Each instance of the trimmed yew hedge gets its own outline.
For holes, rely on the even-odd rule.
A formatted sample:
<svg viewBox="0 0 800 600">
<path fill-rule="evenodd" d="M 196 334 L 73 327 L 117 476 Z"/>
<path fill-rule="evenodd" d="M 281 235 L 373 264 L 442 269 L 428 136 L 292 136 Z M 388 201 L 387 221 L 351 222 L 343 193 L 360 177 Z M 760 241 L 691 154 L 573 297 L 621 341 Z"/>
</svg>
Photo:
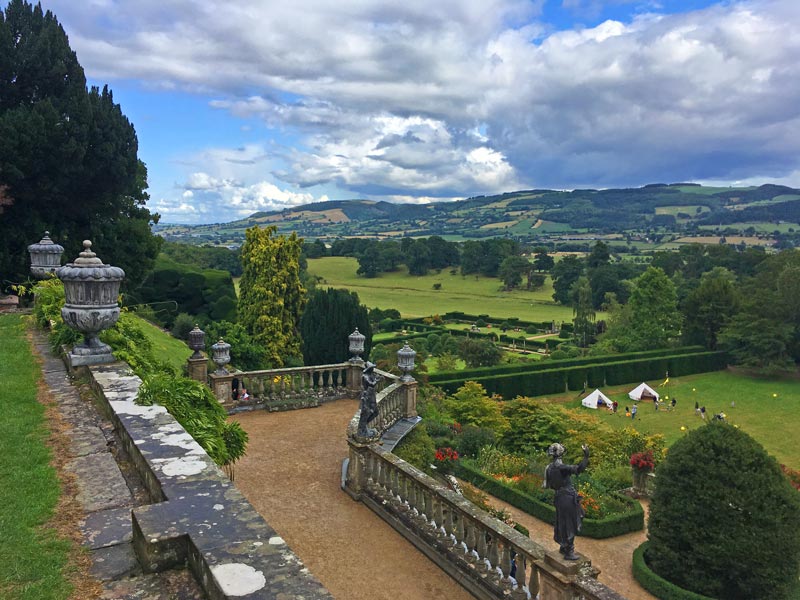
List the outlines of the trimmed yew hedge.
<svg viewBox="0 0 800 600">
<path fill-rule="evenodd" d="M 580 391 L 586 381 L 592 388 L 664 378 L 666 371 L 674 377 L 725 369 L 729 359 L 725 352 L 694 352 L 696 353 L 661 356 L 651 356 L 629 360 L 619 360 L 623 355 L 602 357 L 603 364 L 568 366 L 579 359 L 543 363 L 550 369 L 533 369 L 526 371 L 503 372 L 501 367 L 494 374 L 478 377 L 470 376 L 469 372 L 448 380 L 436 380 L 434 375 L 429 376 L 429 382 L 440 387 L 448 394 L 452 394 L 467 381 L 479 382 L 489 393 L 495 393 L 509 399 L 519 396 L 532 396 L 563 393 L 569 390 Z"/>
<path fill-rule="evenodd" d="M 694 354 L 705 351 L 702 346 L 686 346 L 681 348 L 660 349 L 641 352 L 616 354 L 555 360 L 545 360 L 529 363 L 519 363 L 489 367 L 480 367 L 455 371 L 440 372 L 430 375 L 430 382 L 445 381 L 458 378 L 462 378 L 471 380 L 478 377 L 490 376 L 508 373 L 530 372 L 585 365 L 604 365 L 610 362 L 639 359 L 651 357 L 672 356 L 687 354 Z"/>
<path fill-rule="evenodd" d="M 661 577 L 650 569 L 646 563 L 645 555 L 649 542 L 645 541 L 633 552 L 633 557 L 632 570 L 635 578 L 639 584 L 649 592 L 661 600 L 715 600 L 711 598 L 681 588 Z"/>
<path fill-rule="evenodd" d="M 543 521 L 551 524 L 555 524 L 555 507 L 551 504 L 535 498 L 484 474 L 480 471 L 467 463 L 462 459 L 455 464 L 455 475 L 471 483 L 480 489 Z M 617 498 L 630 506 L 630 510 L 624 513 L 610 516 L 604 519 L 593 519 L 585 518 L 582 523 L 581 536 L 598 539 L 608 538 L 643 529 L 644 525 L 644 512 L 638 501 L 621 495 L 615 494 Z"/>
</svg>

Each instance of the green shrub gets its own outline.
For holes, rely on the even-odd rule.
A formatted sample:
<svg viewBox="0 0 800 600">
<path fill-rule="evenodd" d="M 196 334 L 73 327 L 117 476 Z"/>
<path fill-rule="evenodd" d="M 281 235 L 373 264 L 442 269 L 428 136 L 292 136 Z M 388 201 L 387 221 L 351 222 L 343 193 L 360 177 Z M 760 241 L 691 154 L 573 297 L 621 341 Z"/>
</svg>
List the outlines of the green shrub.
<svg viewBox="0 0 800 600">
<path fill-rule="evenodd" d="M 667 581 L 652 571 L 647 564 L 645 560 L 645 554 L 649 544 L 648 542 L 644 542 L 634 551 L 632 569 L 634 577 L 639 584 L 649 592 L 661 600 L 714 600 L 714 599 L 685 590 Z"/>
<path fill-rule="evenodd" d="M 231 465 L 244 455 L 248 438 L 246 433 L 237 422 L 227 422 L 227 414 L 208 387 L 192 379 L 161 374 L 156 374 L 146 378 L 140 387 L 136 402 L 142 405 L 158 404 L 164 406 L 169 412 L 203 448 L 218 465 Z"/>
<path fill-rule="evenodd" d="M 591 478 L 610 491 L 617 491 L 632 487 L 632 472 L 630 466 L 602 464 L 602 463 L 592 469 Z"/>
<path fill-rule="evenodd" d="M 482 427 L 470 426 L 466 426 L 462 428 L 462 433 L 457 437 L 456 444 L 457 449 L 460 455 L 470 457 L 476 457 L 482 447 L 494 445 L 496 438 L 495 432 L 491 429 Z"/>
<path fill-rule="evenodd" d="M 657 469 L 657 483 L 651 502 L 647 563 L 655 573 L 682 588 L 716 598 L 786 598 L 791 587 L 797 583 L 800 554 L 800 495 L 791 487 L 774 458 L 770 457 L 761 445 L 745 433 L 731 425 L 716 422 L 694 430 L 673 444 L 666 459 Z"/>
<path fill-rule="evenodd" d="M 180 313 L 176 317 L 170 332 L 173 337 L 186 341 L 188 337 L 189 332 L 193 329 L 196 319 L 186 313 Z"/>
<path fill-rule="evenodd" d="M 412 465 L 425 472 L 430 474 L 432 472 L 431 465 L 433 463 L 436 447 L 426 428 L 428 424 L 424 423 L 419 423 L 410 433 L 405 436 L 395 448 L 393 453 Z"/>
</svg>

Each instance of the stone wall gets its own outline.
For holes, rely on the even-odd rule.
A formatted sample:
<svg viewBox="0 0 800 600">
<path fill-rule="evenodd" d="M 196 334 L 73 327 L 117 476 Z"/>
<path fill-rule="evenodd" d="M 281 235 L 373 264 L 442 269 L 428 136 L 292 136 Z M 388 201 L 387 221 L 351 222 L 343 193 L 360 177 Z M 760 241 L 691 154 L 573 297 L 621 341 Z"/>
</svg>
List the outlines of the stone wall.
<svg viewBox="0 0 800 600">
<path fill-rule="evenodd" d="M 134 403 L 141 382 L 124 363 L 88 367 L 92 383 L 151 497 L 153 504 L 132 509 L 134 549 L 145 572 L 157 572 L 180 565 L 188 566 L 210 599 L 331 600 L 331 596 L 309 572 L 284 541 L 255 510 L 199 445 L 162 406 L 140 406 Z"/>
</svg>

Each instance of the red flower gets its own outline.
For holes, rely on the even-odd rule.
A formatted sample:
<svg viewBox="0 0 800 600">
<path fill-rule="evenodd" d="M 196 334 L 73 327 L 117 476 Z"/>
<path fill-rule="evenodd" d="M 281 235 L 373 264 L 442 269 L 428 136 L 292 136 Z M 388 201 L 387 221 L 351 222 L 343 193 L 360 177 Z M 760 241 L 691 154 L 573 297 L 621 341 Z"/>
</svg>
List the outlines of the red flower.
<svg viewBox="0 0 800 600">
<path fill-rule="evenodd" d="M 630 458 L 630 463 L 635 469 L 650 471 L 655 467 L 652 450 L 648 450 L 645 452 L 633 453 Z"/>
</svg>

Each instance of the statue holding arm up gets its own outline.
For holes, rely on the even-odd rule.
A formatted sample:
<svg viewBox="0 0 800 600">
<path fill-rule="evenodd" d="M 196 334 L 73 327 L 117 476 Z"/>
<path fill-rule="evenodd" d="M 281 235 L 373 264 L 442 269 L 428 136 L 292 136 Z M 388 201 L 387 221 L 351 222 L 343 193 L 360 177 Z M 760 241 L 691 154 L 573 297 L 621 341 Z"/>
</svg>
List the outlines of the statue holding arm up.
<svg viewBox="0 0 800 600">
<path fill-rule="evenodd" d="M 374 372 L 375 367 L 375 363 L 367 362 L 362 373 L 362 391 L 360 397 L 360 414 L 358 426 L 357 435 L 364 438 L 371 438 L 376 435 L 376 431 L 367 425 L 378 415 L 378 410 L 376 398 L 376 386 L 381 376 Z"/>
<path fill-rule="evenodd" d="M 545 470 L 545 487 L 555 490 L 555 499 L 556 519 L 554 531 L 554 540 L 559 543 L 559 550 L 566 560 L 579 560 L 574 551 L 574 539 L 581 527 L 581 522 L 585 513 L 580 504 L 580 499 L 571 481 L 571 476 L 576 475 L 584 471 L 588 465 L 589 449 L 587 445 L 583 444 L 583 459 L 578 465 L 567 465 L 561 462 L 566 449 L 560 444 L 555 443 L 548 448 L 547 453 L 552 460 Z"/>
</svg>

